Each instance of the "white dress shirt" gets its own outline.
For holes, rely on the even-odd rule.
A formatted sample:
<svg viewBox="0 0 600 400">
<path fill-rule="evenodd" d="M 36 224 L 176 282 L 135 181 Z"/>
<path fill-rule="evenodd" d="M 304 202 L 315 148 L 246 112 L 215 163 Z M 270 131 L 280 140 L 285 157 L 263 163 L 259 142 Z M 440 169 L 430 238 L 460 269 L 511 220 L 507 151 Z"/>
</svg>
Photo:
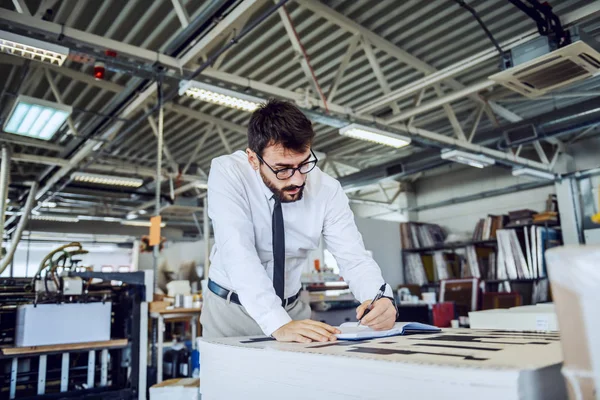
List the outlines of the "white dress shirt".
<svg viewBox="0 0 600 400">
<path fill-rule="evenodd" d="M 209 278 L 224 287 L 237 293 L 241 303 L 249 314 L 259 325 L 266 335 L 270 335 L 285 324 L 291 321 L 273 287 L 272 213 L 274 204 L 273 193 L 264 183 L 258 171 L 254 170 L 248 162 L 246 153 L 239 151 L 233 154 L 213 159 L 208 180 L 208 213 L 212 221 L 215 235 L 215 244 L 212 250 Z M 373 298 L 384 281 L 378 266 L 365 249 L 361 236 L 357 229 L 348 199 L 339 182 L 316 167 L 308 174 L 302 200 L 290 203 L 282 203 L 285 232 L 285 297 L 294 296 L 301 288 L 301 274 L 310 250 L 317 249 L 322 234 L 327 248 L 333 254 L 340 268 L 340 273 L 357 299 L 362 302 Z M 389 284 L 385 295 L 392 296 Z"/>
</svg>

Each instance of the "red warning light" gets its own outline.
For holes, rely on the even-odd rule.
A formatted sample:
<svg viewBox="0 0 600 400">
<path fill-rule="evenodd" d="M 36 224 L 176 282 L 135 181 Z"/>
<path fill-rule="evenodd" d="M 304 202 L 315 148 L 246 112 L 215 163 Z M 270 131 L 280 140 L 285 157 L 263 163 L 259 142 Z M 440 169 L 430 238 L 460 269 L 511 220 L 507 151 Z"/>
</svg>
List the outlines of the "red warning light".
<svg viewBox="0 0 600 400">
<path fill-rule="evenodd" d="M 94 78 L 98 80 L 103 80 L 105 76 L 105 66 L 103 62 L 96 62 L 94 66 Z"/>
</svg>

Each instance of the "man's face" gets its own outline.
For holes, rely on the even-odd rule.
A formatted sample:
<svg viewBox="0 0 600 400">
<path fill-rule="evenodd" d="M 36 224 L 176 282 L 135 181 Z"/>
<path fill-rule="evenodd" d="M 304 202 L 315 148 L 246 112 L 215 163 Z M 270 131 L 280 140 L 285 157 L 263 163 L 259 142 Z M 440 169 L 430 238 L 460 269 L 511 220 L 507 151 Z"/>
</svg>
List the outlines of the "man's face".
<svg viewBox="0 0 600 400">
<path fill-rule="evenodd" d="M 297 171 L 290 178 L 283 180 L 278 179 L 269 166 L 276 171 L 286 168 L 295 168 L 311 159 L 310 147 L 305 151 L 300 153 L 294 152 L 279 145 L 270 145 L 265 148 L 262 158 L 266 162 L 262 164 L 253 151 L 247 149 L 248 158 L 251 165 L 260 172 L 261 177 L 266 185 L 282 203 L 287 203 L 297 201 L 302 198 L 307 176 Z"/>
</svg>

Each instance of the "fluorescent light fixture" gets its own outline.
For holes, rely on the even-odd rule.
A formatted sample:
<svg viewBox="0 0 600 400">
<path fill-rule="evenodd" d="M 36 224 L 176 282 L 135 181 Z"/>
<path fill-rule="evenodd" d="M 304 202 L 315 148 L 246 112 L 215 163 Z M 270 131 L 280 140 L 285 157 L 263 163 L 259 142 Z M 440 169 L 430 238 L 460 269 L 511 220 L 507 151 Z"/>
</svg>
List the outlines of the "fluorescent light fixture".
<svg viewBox="0 0 600 400">
<path fill-rule="evenodd" d="M 481 154 L 475 154 L 460 150 L 456 150 L 444 149 L 441 153 L 441 159 L 448 160 L 467 165 L 478 168 L 483 168 L 495 164 L 495 159 L 489 157 Z"/>
<path fill-rule="evenodd" d="M 75 217 L 64 216 L 58 215 L 52 215 L 46 214 L 44 215 L 33 215 L 32 214 L 31 219 L 35 220 L 39 220 L 52 222 L 56 222 L 75 223 L 79 222 L 79 218 Z"/>
<path fill-rule="evenodd" d="M 143 183 L 142 179 L 98 174 L 81 172 L 76 172 L 71 175 L 71 179 L 81 182 L 104 185 L 113 186 L 140 187 Z"/>
<path fill-rule="evenodd" d="M 152 222 L 148 221 L 144 221 L 126 220 L 121 222 L 122 225 L 130 226 L 143 227 L 150 227 Z M 161 228 L 163 228 L 166 226 L 166 222 L 161 222 Z"/>
<path fill-rule="evenodd" d="M 41 207 L 50 208 L 55 208 L 57 207 L 57 203 L 56 202 L 48 201 L 43 201 L 45 202 L 41 202 L 40 205 Z"/>
<path fill-rule="evenodd" d="M 139 209 L 141 210 L 138 210 L 138 214 L 140 215 L 144 215 L 147 214 L 147 211 L 143 209 Z"/>
<path fill-rule="evenodd" d="M 66 59 L 70 50 L 66 47 L 42 41 L 28 37 L 0 30 L 0 52 L 12 55 L 43 62 L 55 65 L 62 66 Z"/>
<path fill-rule="evenodd" d="M 389 146 L 397 148 L 401 148 L 410 144 L 411 139 L 394 133 L 388 132 L 371 127 L 358 124 L 350 124 L 340 129 L 339 133 L 344 136 Z"/>
<path fill-rule="evenodd" d="M 217 86 L 195 81 L 180 81 L 179 95 L 185 95 L 202 101 L 219 105 L 249 112 L 255 111 L 261 104 L 265 102 L 263 99 Z"/>
<path fill-rule="evenodd" d="M 208 189 L 208 184 L 204 182 L 196 182 L 194 186 L 199 189 Z"/>
<path fill-rule="evenodd" d="M 72 111 L 72 107 L 57 103 L 31 97 L 22 95 L 19 95 L 14 104 L 4 125 L 3 130 L 7 132 L 19 135 L 32 137 L 37 139 L 50 140 L 68 118 Z"/>
<path fill-rule="evenodd" d="M 553 173 L 525 167 L 514 167 L 512 171 L 512 176 L 527 176 L 545 179 L 549 180 L 553 180 L 557 177 Z"/>
<path fill-rule="evenodd" d="M 126 215 L 126 219 L 128 220 L 132 220 L 137 219 L 138 215 L 138 214 L 134 212 L 130 212 Z"/>
</svg>

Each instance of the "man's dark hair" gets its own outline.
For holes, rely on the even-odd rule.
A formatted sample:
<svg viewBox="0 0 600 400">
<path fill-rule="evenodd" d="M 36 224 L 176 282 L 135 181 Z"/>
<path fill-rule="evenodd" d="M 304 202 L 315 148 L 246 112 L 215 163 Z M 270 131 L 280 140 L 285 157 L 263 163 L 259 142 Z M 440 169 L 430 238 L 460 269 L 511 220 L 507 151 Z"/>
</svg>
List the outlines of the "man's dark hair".
<svg viewBox="0 0 600 400">
<path fill-rule="evenodd" d="M 248 125 L 248 147 L 262 157 L 264 149 L 269 145 L 274 144 L 280 144 L 285 148 L 297 152 L 302 152 L 310 147 L 314 138 L 315 134 L 313 130 L 311 121 L 296 106 L 289 102 L 274 99 L 270 99 L 253 112 Z"/>
</svg>

